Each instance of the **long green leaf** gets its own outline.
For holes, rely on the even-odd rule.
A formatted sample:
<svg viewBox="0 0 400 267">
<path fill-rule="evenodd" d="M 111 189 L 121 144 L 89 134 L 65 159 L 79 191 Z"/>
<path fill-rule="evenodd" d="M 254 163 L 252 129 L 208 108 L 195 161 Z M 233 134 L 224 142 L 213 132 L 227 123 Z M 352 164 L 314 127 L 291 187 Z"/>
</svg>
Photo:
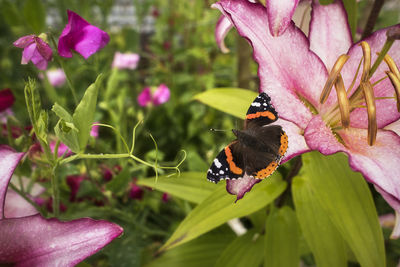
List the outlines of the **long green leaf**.
<svg viewBox="0 0 400 267">
<path fill-rule="evenodd" d="M 283 266 L 288 267 L 294 266 L 295 267 L 299 266 L 300 257 L 299 248 L 299 233 L 298 224 L 295 213 L 291 208 L 285 206 L 279 209 L 275 208 L 268 217 L 266 223 L 265 245 L 264 246 L 265 251 L 264 256 L 264 266 L 273 267 L 279 267 Z"/>
<path fill-rule="evenodd" d="M 78 105 L 73 115 L 73 124 L 77 127 L 79 131 L 78 136 L 80 150 L 84 151 L 90 135 L 90 131 L 93 123 L 97 100 L 98 91 L 101 84 L 102 78 L 101 73 L 97 78 L 95 82 L 88 87 L 82 99 Z"/>
<path fill-rule="evenodd" d="M 349 25 L 352 33 L 353 38 L 354 38 L 356 33 L 357 27 L 357 1 L 355 0 L 345 0 L 347 1 L 343 1 L 344 7 L 345 7 L 348 18 Z"/>
<path fill-rule="evenodd" d="M 157 182 L 154 176 L 154 178 L 137 179 L 137 185 L 147 186 L 185 200 L 196 203 L 200 203 L 206 198 L 214 191 L 216 190 L 216 185 L 209 182 L 207 182 L 205 172 L 188 172 L 183 174 L 182 172 L 180 176 L 168 177 L 164 176 L 158 177 Z M 221 182 L 219 186 L 224 186 Z"/>
<path fill-rule="evenodd" d="M 252 101 L 259 95 L 255 92 L 247 90 L 236 88 L 220 88 L 218 89 L 212 89 L 196 95 L 194 98 L 195 99 L 205 104 L 224 112 L 232 115 L 239 118 L 244 119 L 248 108 Z"/>
<path fill-rule="evenodd" d="M 383 234 L 379 224 L 377 213 L 374 204 L 371 193 L 363 177 L 358 173 L 352 171 L 348 165 L 347 158 L 344 154 L 340 153 L 330 156 L 324 156 L 317 152 L 312 152 L 303 155 L 303 175 L 309 179 L 311 187 L 316 197 L 329 216 L 331 220 L 338 230 L 353 252 L 360 264 L 365 267 L 371 266 L 385 266 L 385 255 Z"/>
<path fill-rule="evenodd" d="M 264 242 L 264 238 L 254 231 L 249 231 L 243 235 L 236 238 L 222 253 L 215 265 L 215 267 L 219 267 L 232 266 L 238 267 L 259 266 L 263 259 Z"/>
<path fill-rule="evenodd" d="M 4 1 L 0 1 L 0 11 L 2 15 L 4 20 L 11 26 L 18 26 L 22 24 L 21 19 L 19 15 L 19 12 L 16 5 L 12 2 L 8 0 L 2 0 Z"/>
<path fill-rule="evenodd" d="M 293 179 L 292 188 L 292 192 L 295 205 L 297 218 L 301 227 L 303 235 L 309 246 L 314 256 L 317 266 L 321 267 L 342 266 L 346 266 L 347 262 L 346 249 L 345 242 L 336 228 L 331 221 L 327 213 L 320 204 L 310 186 L 310 182 L 304 177 L 297 176 Z"/>
<path fill-rule="evenodd" d="M 283 181 L 278 173 L 277 173 L 270 178 L 256 185 L 253 188 L 244 198 L 235 203 L 236 196 L 231 195 L 227 193 L 225 187 L 219 187 L 208 197 L 193 210 L 181 223 L 173 234 L 160 250 L 164 250 L 172 248 L 195 238 L 217 227 L 231 219 L 246 216 L 264 207 L 271 202 L 284 191 L 287 183 Z"/>
<path fill-rule="evenodd" d="M 159 257 L 145 266 L 146 267 L 196 267 L 213 266 L 227 245 L 236 237 L 230 229 L 225 229 L 229 231 L 222 231 L 218 229 L 180 246 L 167 251 Z"/>
</svg>

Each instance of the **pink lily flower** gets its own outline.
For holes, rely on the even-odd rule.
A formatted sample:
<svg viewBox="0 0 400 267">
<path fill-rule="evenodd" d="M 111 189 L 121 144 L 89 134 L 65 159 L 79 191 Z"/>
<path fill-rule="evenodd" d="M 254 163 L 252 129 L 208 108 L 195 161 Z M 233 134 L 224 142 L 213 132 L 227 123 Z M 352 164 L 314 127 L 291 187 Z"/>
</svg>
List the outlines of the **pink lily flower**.
<svg viewBox="0 0 400 267">
<path fill-rule="evenodd" d="M 372 75 L 357 70 L 366 50 L 358 44 L 353 44 L 345 10 L 340 0 L 326 6 L 319 5 L 317 0 L 313 2 L 309 36 L 307 36 L 291 22 L 287 27 L 286 31 L 277 38 L 264 29 L 269 27 L 269 12 L 263 5 L 250 3 L 245 0 L 222 0 L 212 6 L 220 11 L 235 26 L 241 36 L 245 37 L 253 47 L 254 58 L 259 65 L 260 90 L 266 92 L 271 98 L 273 104 L 281 118 L 278 122 L 285 130 L 289 137 L 289 148 L 282 163 L 298 155 L 313 150 L 317 150 L 325 155 L 344 152 L 348 155 L 350 168 L 361 173 L 368 181 L 374 184 L 376 188 L 395 210 L 398 219 L 392 237 L 398 237 L 400 233 L 400 173 L 400 114 L 397 110 L 397 102 L 393 99 L 394 88 L 389 79 L 383 79 L 389 69 L 383 62 Z M 350 101 L 349 125 L 343 124 L 337 95 L 335 91 L 327 95 L 326 101 L 320 101 L 321 94 L 336 67 L 336 60 L 344 53 L 347 60 L 340 72 L 342 79 L 338 78 L 333 81 L 343 81 L 343 86 L 346 98 Z M 371 63 L 376 62 L 377 56 L 387 39 L 387 32 L 400 31 L 400 24 L 376 32 L 364 40 L 371 49 Z M 249 177 L 247 184 L 228 180 L 227 191 L 244 194 L 258 181 Z M 372 104 L 354 94 L 359 89 L 363 89 L 366 84 L 371 84 Z M 388 52 L 397 66 L 400 62 L 400 43 L 396 40 Z M 374 106 L 376 111 L 376 135 L 371 134 L 373 126 L 369 120 L 370 112 L 360 105 Z"/>
<path fill-rule="evenodd" d="M 52 50 L 50 46 L 43 40 L 39 37 L 34 35 L 28 35 L 20 38 L 13 43 L 14 46 L 20 48 L 24 48 L 22 56 L 21 64 L 27 64 L 30 60 L 39 70 L 46 70 L 48 63 L 52 58 Z"/>
<path fill-rule="evenodd" d="M 93 54 L 100 50 L 108 44 L 110 38 L 108 34 L 102 30 L 97 27 L 90 24 L 76 13 L 70 10 L 67 10 L 68 16 L 68 22 L 59 38 L 58 47 L 58 51 L 60 56 L 68 58 L 72 57 L 71 50 L 74 50 L 80 54 L 86 59 L 87 59 Z"/>
<path fill-rule="evenodd" d="M 114 60 L 113 58 L 112 66 L 113 68 L 122 69 L 128 69 L 133 70 L 137 68 L 138 63 L 140 59 L 140 57 L 138 54 L 134 53 L 124 53 L 116 52 L 114 55 Z"/>
<path fill-rule="evenodd" d="M 25 266 L 74 266 L 86 258 L 98 251 L 122 233 L 122 228 L 115 224 L 105 221 L 98 221 L 87 218 L 80 219 L 67 222 L 62 222 L 55 218 L 49 219 L 44 219 L 40 214 L 16 218 L 6 218 L 4 215 L 4 205 L 8 184 L 15 169 L 24 154 L 16 152 L 11 148 L 2 144 L 0 147 L 0 265 Z"/>
</svg>

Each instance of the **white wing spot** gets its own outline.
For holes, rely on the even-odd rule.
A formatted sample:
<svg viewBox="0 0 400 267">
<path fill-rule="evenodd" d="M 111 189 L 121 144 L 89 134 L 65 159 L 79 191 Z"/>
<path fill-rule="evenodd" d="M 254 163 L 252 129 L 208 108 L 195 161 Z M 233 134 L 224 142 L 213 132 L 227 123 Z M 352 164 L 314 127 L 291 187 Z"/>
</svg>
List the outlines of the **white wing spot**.
<svg viewBox="0 0 400 267">
<path fill-rule="evenodd" d="M 224 174 L 224 172 L 225 171 L 221 170 L 220 169 L 219 174 Z"/>
<path fill-rule="evenodd" d="M 261 103 L 257 102 L 253 102 L 251 105 L 251 106 L 260 107 L 261 105 Z"/>
<path fill-rule="evenodd" d="M 214 158 L 214 163 L 218 169 L 221 168 L 222 165 L 217 158 L 215 160 Z"/>
</svg>

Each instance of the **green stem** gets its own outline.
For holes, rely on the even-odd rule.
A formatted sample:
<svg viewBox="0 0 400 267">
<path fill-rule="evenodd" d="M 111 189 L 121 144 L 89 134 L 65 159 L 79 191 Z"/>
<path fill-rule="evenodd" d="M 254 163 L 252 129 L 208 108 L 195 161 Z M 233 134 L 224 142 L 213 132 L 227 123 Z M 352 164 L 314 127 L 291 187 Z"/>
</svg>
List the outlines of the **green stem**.
<svg viewBox="0 0 400 267">
<path fill-rule="evenodd" d="M 382 49 L 372 67 L 371 67 L 369 76 L 372 77 L 372 76 L 377 69 L 380 64 L 384 58 L 386 54 L 387 54 L 394 42 L 394 39 L 390 39 L 388 37 Z"/>
<path fill-rule="evenodd" d="M 56 174 L 57 166 L 58 168 L 57 164 L 53 167 L 51 175 L 51 182 L 53 194 L 53 212 L 55 217 L 58 217 L 59 215 L 60 198 L 59 193 L 58 179 Z"/>
</svg>

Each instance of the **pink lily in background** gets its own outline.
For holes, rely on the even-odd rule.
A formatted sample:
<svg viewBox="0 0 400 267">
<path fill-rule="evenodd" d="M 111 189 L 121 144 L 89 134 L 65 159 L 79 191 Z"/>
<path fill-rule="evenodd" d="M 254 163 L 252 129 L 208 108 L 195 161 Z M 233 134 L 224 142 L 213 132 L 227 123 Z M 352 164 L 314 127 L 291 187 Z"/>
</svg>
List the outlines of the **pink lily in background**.
<svg viewBox="0 0 400 267">
<path fill-rule="evenodd" d="M 108 44 L 110 38 L 108 34 L 102 30 L 95 26 L 90 24 L 76 13 L 68 9 L 68 22 L 59 38 L 58 47 L 58 51 L 60 56 L 68 58 L 72 57 L 72 53 L 71 50 L 74 50 L 80 54 L 86 59 L 87 59 L 93 54 L 100 50 Z"/>
<path fill-rule="evenodd" d="M 39 214 L 17 218 L 10 218 L 6 217 L 4 207 L 7 189 L 12 175 L 19 162 L 25 153 L 18 153 L 8 146 L 2 145 L 0 147 L 0 264 L 20 266 L 74 266 L 86 258 L 95 253 L 121 234 L 123 229 L 117 225 L 106 221 L 98 221 L 88 218 L 84 218 L 67 222 L 62 222 L 55 218 L 49 219 L 45 219 Z"/>
<path fill-rule="evenodd" d="M 287 161 L 297 155 L 313 150 L 317 150 L 325 155 L 344 152 L 348 155 L 350 168 L 362 173 L 366 180 L 374 184 L 376 188 L 396 211 L 397 221 L 392 237 L 398 237 L 400 233 L 400 119 L 400 114 L 397 109 L 397 103 L 394 96 L 396 80 L 400 79 L 396 65 L 400 63 L 400 43 L 395 40 L 385 59 L 388 65 L 377 63 L 376 71 L 371 71 L 371 66 L 377 59 L 377 55 L 393 32 L 400 31 L 400 24 L 377 31 L 360 43 L 353 44 L 345 10 L 340 0 L 326 6 L 319 5 L 317 0 L 313 2 L 309 36 L 307 36 L 292 23 L 288 24 L 285 31 L 278 36 L 273 36 L 266 28 L 276 28 L 268 24 L 271 20 L 268 9 L 260 4 L 250 3 L 246 0 L 222 0 L 214 4 L 238 31 L 240 35 L 246 38 L 252 46 L 254 58 L 259 65 L 260 90 L 268 93 L 280 117 L 279 123 L 289 135 L 289 147 L 283 162 Z M 227 191 L 238 194 L 238 199 L 258 181 L 250 177 L 240 180 L 227 182 Z M 291 13 L 287 13 L 285 20 L 290 20 Z M 337 90 L 329 93 L 334 84 Z M 363 66 L 359 72 L 357 67 L 363 62 Z"/>
<path fill-rule="evenodd" d="M 46 70 L 48 63 L 52 58 L 52 49 L 44 40 L 39 37 L 35 35 L 28 35 L 20 38 L 13 43 L 14 47 L 23 48 L 21 64 L 27 64 L 30 60 L 39 70 Z"/>
</svg>

